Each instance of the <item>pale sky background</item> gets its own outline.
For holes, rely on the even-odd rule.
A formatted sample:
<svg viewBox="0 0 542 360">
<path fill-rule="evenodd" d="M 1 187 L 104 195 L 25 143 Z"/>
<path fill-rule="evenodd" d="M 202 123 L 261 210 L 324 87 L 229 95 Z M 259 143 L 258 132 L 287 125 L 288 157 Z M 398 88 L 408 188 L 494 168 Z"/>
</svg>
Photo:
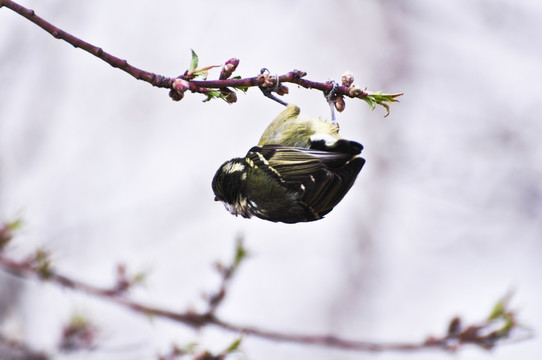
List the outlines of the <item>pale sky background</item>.
<svg viewBox="0 0 542 360">
<path fill-rule="evenodd" d="M 325 219 L 314 223 L 287 225 L 232 217 L 213 197 L 210 182 L 218 166 L 230 158 L 244 155 L 258 140 L 264 128 L 282 108 L 252 89 L 233 106 L 218 100 L 203 104 L 201 95 L 187 94 L 179 104 L 170 100 L 167 91 L 136 80 L 96 58 L 53 37 L 8 9 L 0 8 L 0 219 L 24 218 L 24 228 L 8 251 L 17 258 L 41 246 L 52 252 L 57 271 L 102 287 L 113 283 L 115 265 L 123 261 L 131 271 L 149 270 L 146 286 L 133 291 L 133 298 L 173 310 L 204 309 L 201 293 L 214 290 L 219 282 L 212 263 L 231 259 L 235 237 L 241 233 L 252 256 L 242 265 L 218 314 L 223 320 L 285 332 L 334 334 L 349 338 L 376 341 L 421 341 L 429 334 L 441 335 L 455 314 L 472 323 L 485 317 L 497 299 L 514 289 L 513 308 L 519 310 L 519 319 L 536 330 L 534 340 L 502 346 L 490 352 L 468 346 L 457 354 L 458 359 L 533 359 L 542 352 L 542 285 L 542 116 L 540 96 L 542 92 L 542 4 L 539 0 L 385 1 L 106 1 L 28 0 L 20 3 L 58 26 L 143 69 L 168 76 L 182 74 L 189 64 L 191 47 L 198 53 L 202 65 L 220 64 L 233 56 L 241 59 L 237 75 L 254 76 L 263 66 L 278 74 L 301 68 L 312 81 L 338 80 L 346 69 L 354 74 L 359 87 L 405 94 L 386 119 L 382 108 L 372 112 L 363 101 L 348 100 L 339 118 L 343 137 L 362 142 L 367 163 L 349 194 Z M 35 281 L 19 281 L 1 273 L 0 298 L 13 304 L 0 317 L 0 332 L 54 355 L 62 326 L 75 310 L 86 315 L 101 328 L 97 352 L 56 356 L 60 359 L 154 359 L 173 345 L 194 342 L 219 350 L 235 339 L 236 334 L 209 327 L 197 333 L 181 325 L 158 319 L 152 321 L 110 303 Z M 248 337 L 241 344 L 247 359 L 450 359 L 440 352 L 366 354 L 274 342 Z M 286 101 L 300 105 L 303 115 L 329 117 L 328 107 L 320 93 L 291 86 Z"/>
</svg>

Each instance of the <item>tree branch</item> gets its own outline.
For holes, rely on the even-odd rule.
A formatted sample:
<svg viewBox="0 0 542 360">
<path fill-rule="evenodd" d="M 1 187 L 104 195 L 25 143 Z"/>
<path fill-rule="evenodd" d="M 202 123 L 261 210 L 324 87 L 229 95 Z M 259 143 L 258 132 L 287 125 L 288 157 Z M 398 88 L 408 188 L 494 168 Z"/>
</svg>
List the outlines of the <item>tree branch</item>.
<svg viewBox="0 0 542 360">
<path fill-rule="evenodd" d="M 331 335 L 310 335 L 286 333 L 230 323 L 217 317 L 214 312 L 224 297 L 226 282 L 230 280 L 238 264 L 232 264 L 229 271 L 224 275 L 218 299 L 210 303 L 210 310 L 204 313 L 188 312 L 175 312 L 137 302 L 125 296 L 126 288 L 119 292 L 118 285 L 109 289 L 93 286 L 53 271 L 47 256 L 38 250 L 37 255 L 30 256 L 26 259 L 18 261 L 0 254 L 0 268 L 7 272 L 19 277 L 26 278 L 37 277 L 73 290 L 82 292 L 108 300 L 137 312 L 178 322 L 194 328 L 213 325 L 226 330 L 270 340 L 309 345 L 314 345 L 340 349 L 368 352 L 399 351 L 403 352 L 436 349 L 446 351 L 454 351 L 464 344 L 474 344 L 486 349 L 494 348 L 501 340 L 510 340 L 511 331 L 521 328 L 516 321 L 514 312 L 507 310 L 506 302 L 501 302 L 495 309 L 490 317 L 479 325 L 462 326 L 458 317 L 454 318 L 450 324 L 447 334 L 441 337 L 429 337 L 425 341 L 417 343 L 380 343 L 347 339 Z M 495 329 L 495 322 L 498 320 L 505 323 Z"/>
<path fill-rule="evenodd" d="M 327 95 L 333 90 L 333 96 L 330 100 L 335 102 L 335 106 L 339 112 L 344 109 L 344 102 L 343 97 L 357 98 L 366 101 L 373 110 L 376 105 L 384 106 L 389 114 L 389 103 L 397 102 L 397 98 L 403 94 L 385 94 L 363 90 L 353 85 L 353 77 L 350 82 L 343 81 L 342 85 L 337 86 L 332 82 L 318 82 L 302 79 L 307 74 L 299 69 L 280 76 L 272 76 L 263 73 L 253 77 L 228 79 L 236 68 L 239 60 L 231 59 L 226 62 L 224 66 L 231 65 L 226 75 L 224 75 L 224 67 L 219 80 L 195 80 L 197 76 L 206 78 L 208 70 L 217 66 L 209 66 L 201 69 L 197 69 L 198 58 L 193 51 L 192 65 L 183 75 L 175 77 L 168 77 L 143 70 L 129 64 L 127 60 L 121 59 L 105 51 L 101 48 L 85 41 L 57 27 L 37 15 L 34 10 L 26 8 L 11 0 L 0 0 L 0 7 L 8 8 L 40 27 L 56 38 L 62 40 L 99 58 L 115 68 L 122 70 L 137 79 L 147 82 L 156 87 L 170 89 L 170 97 L 177 102 L 182 99 L 186 90 L 206 95 L 208 100 L 215 98 L 221 98 L 230 103 L 236 102 L 237 98 L 230 88 L 238 90 L 245 90 L 251 87 L 259 87 L 268 97 L 271 92 L 276 92 L 280 95 L 286 94 L 289 90 L 281 83 L 293 83 L 308 89 L 317 89 Z M 222 89 L 217 91 L 211 89 Z"/>
</svg>

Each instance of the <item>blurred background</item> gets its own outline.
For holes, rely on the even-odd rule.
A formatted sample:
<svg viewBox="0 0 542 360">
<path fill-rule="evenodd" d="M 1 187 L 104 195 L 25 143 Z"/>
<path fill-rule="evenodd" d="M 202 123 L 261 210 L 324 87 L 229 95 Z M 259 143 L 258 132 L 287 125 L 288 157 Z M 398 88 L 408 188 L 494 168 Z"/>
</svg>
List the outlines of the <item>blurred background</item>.
<svg viewBox="0 0 542 360">
<path fill-rule="evenodd" d="M 172 77 L 183 73 L 190 63 L 190 47 L 198 53 L 201 65 L 221 64 L 233 56 L 241 59 L 236 75 L 255 76 L 263 66 L 278 74 L 301 68 L 314 81 L 339 80 L 344 71 L 352 72 L 359 87 L 405 94 L 386 117 L 382 107 L 372 112 L 364 101 L 347 99 L 346 110 L 338 116 L 343 137 L 361 142 L 367 162 L 351 192 L 325 219 L 312 223 L 288 225 L 232 217 L 213 197 L 210 182 L 219 165 L 230 158 L 244 155 L 281 108 L 254 89 L 238 94 L 238 103 L 230 105 L 218 99 L 205 104 L 201 95 L 189 94 L 179 103 L 169 100 L 168 91 L 150 86 L 55 38 L 7 8 L 0 8 L 0 220 L 22 218 L 25 224 L 7 252 L 17 259 L 40 247 L 52 252 L 56 270 L 86 282 L 104 287 L 113 285 L 117 263 L 125 263 L 129 272 L 147 271 L 145 286 L 132 290 L 133 299 L 173 310 L 206 309 L 201 294 L 215 290 L 220 280 L 212 264 L 232 258 L 236 236 L 242 236 L 251 255 L 242 265 L 218 314 L 223 320 L 285 332 L 328 334 L 372 341 L 417 342 L 432 334 L 443 335 L 452 316 L 459 315 L 468 323 L 484 319 L 498 298 L 514 290 L 512 305 L 525 325 L 534 329 L 534 340 L 500 346 L 490 352 L 468 346 L 458 353 L 460 359 L 533 359 L 542 352 L 542 342 L 537 334 L 542 324 L 542 153 L 541 133 L 542 52 L 537 35 L 542 33 L 542 3 L 534 0 L 406 1 L 191 1 L 106 1 L 28 0 L 19 2 L 57 26 L 145 70 Z M 175 343 L 182 345 L 195 341 L 212 350 L 222 350 L 238 335 L 209 327 L 198 332 L 166 320 L 146 318 L 104 301 L 37 281 L 19 280 L 0 272 L 0 333 L 55 355 L 62 327 L 74 312 L 84 314 L 100 328 L 97 351 L 55 356 L 67 359 L 152 359 Z M 247 359 L 369 359 L 376 355 L 269 341 L 248 337 L 241 344 Z M 291 86 L 285 100 L 301 107 L 303 115 L 329 117 L 328 107 L 321 93 Z M 449 359 L 449 354 L 428 351 L 414 354 L 381 353 L 378 359 Z M 218 78 L 218 69 L 209 78 Z"/>
</svg>

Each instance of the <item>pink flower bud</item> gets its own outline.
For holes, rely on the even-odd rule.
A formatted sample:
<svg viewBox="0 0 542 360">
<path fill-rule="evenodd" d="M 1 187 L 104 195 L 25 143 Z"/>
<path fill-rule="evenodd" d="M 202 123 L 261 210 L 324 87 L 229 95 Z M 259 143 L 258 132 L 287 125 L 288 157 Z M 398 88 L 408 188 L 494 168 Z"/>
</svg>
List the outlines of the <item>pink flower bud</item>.
<svg viewBox="0 0 542 360">
<path fill-rule="evenodd" d="M 187 90 L 189 89 L 190 83 L 184 79 L 178 78 L 176 79 L 175 79 L 172 85 L 172 89 L 176 90 L 179 93 L 183 93 Z"/>
<path fill-rule="evenodd" d="M 354 78 L 353 74 L 349 72 L 345 72 L 342 76 L 342 85 L 348 87 L 349 87 L 353 84 L 354 80 Z"/>
<path fill-rule="evenodd" d="M 236 69 L 239 63 L 239 59 L 233 58 L 226 61 L 226 62 L 222 68 L 219 78 L 221 80 L 223 80 L 229 78 L 233 73 Z"/>
</svg>

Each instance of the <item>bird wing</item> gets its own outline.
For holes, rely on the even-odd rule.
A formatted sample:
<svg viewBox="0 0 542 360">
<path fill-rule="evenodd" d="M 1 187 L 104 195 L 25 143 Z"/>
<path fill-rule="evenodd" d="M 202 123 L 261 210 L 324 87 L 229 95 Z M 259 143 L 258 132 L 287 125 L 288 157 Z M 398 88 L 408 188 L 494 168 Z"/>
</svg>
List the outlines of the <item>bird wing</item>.
<svg viewBox="0 0 542 360">
<path fill-rule="evenodd" d="M 280 181 L 285 186 L 299 194 L 300 200 L 312 209 L 314 213 L 321 217 L 331 211 L 336 204 L 341 201 L 353 184 L 365 161 L 363 158 L 344 153 L 271 145 L 265 145 L 261 147 L 253 147 L 246 156 L 257 166 Z"/>
</svg>

